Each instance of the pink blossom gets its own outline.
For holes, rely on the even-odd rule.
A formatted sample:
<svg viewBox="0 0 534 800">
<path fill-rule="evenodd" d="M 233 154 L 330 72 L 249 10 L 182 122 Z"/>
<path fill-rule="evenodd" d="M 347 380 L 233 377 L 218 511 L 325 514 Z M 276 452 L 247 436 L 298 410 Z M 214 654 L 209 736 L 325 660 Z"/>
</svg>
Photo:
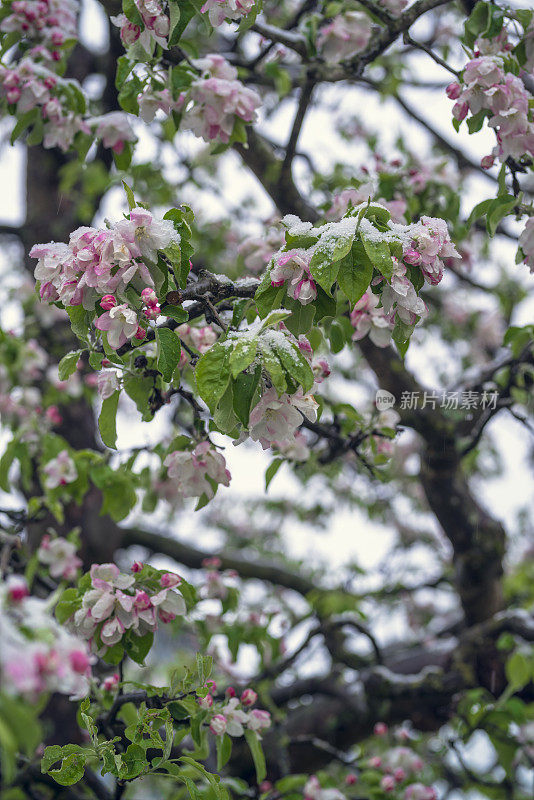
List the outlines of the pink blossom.
<svg viewBox="0 0 534 800">
<path fill-rule="evenodd" d="M 300 412 L 291 402 L 290 397 L 286 394 L 279 396 L 274 388 L 270 388 L 265 392 L 260 400 L 250 413 L 249 422 L 249 434 L 252 439 L 261 443 L 263 449 L 267 449 L 274 443 L 289 441 L 293 439 L 295 432 L 302 422 L 302 416 Z"/>
<path fill-rule="evenodd" d="M 343 14 L 337 16 L 329 23 L 319 30 L 317 43 L 320 53 L 327 62 L 336 64 L 362 51 L 369 42 L 372 30 L 370 18 L 361 11 L 348 11 Z"/>
<path fill-rule="evenodd" d="M 119 388 L 119 383 L 117 373 L 115 370 L 104 370 L 97 375 L 97 385 L 99 396 L 104 400 L 112 396 Z"/>
<path fill-rule="evenodd" d="M 40 563 L 48 565 L 50 574 L 54 578 L 62 578 L 66 580 L 72 580 L 76 578 L 77 572 L 82 565 L 82 561 L 76 554 L 76 545 L 64 538 L 58 537 L 51 539 L 49 535 L 45 534 L 42 539 L 37 552 L 37 556 Z"/>
<path fill-rule="evenodd" d="M 271 724 L 271 717 L 270 713 L 264 710 L 254 709 L 250 712 L 247 724 L 248 728 L 258 733 L 262 730 L 269 728 Z"/>
<path fill-rule="evenodd" d="M 524 229 L 520 235 L 519 240 L 519 245 L 524 255 L 524 263 L 530 267 L 531 272 L 534 272 L 534 217 L 529 217 L 527 221 Z"/>
<path fill-rule="evenodd" d="M 114 307 L 100 316 L 95 322 L 95 327 L 102 331 L 107 332 L 108 343 L 112 349 L 118 349 L 137 333 L 138 325 L 137 320 L 137 316 L 134 310 L 125 303 Z"/>
<path fill-rule="evenodd" d="M 225 19 L 234 20 L 238 20 L 250 13 L 255 4 L 255 0 L 206 0 L 200 9 L 202 13 L 208 13 L 211 24 L 216 27 L 222 24 Z"/>
<path fill-rule="evenodd" d="M 169 477 L 176 481 L 176 491 L 182 498 L 205 495 L 210 499 L 214 496 L 214 489 L 207 479 L 208 477 L 217 484 L 228 486 L 231 478 L 230 472 L 226 469 L 226 463 L 224 458 L 207 440 L 197 445 L 193 451 L 174 451 L 165 458 L 164 464 L 167 468 Z"/>
</svg>

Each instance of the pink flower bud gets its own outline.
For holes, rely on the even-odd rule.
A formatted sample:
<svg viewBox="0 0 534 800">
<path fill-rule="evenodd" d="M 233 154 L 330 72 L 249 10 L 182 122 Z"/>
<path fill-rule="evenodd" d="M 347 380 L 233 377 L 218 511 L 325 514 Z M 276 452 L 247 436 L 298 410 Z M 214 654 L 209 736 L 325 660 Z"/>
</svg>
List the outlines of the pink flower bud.
<svg viewBox="0 0 534 800">
<path fill-rule="evenodd" d="M 460 122 L 464 120 L 468 113 L 468 107 L 467 103 L 463 102 L 457 102 L 453 107 L 452 112 L 454 117 Z"/>
<path fill-rule="evenodd" d="M 490 169 L 494 164 L 495 160 L 493 156 L 491 155 L 486 155 L 488 156 L 484 156 L 481 160 L 481 167 L 486 170 Z"/>
<path fill-rule="evenodd" d="M 115 307 L 117 305 L 117 301 L 114 295 L 108 294 L 103 296 L 100 302 L 101 307 L 105 310 L 108 311 Z"/>
<path fill-rule="evenodd" d="M 377 722 L 374 727 L 374 734 L 378 736 L 385 736 L 388 732 L 388 726 L 383 722 Z"/>
<path fill-rule="evenodd" d="M 9 600 L 16 603 L 21 601 L 25 598 L 29 596 L 29 591 L 25 579 L 17 577 L 11 580 L 11 584 L 8 590 L 8 596 Z"/>
<path fill-rule="evenodd" d="M 227 726 L 227 722 L 226 717 L 221 714 L 216 714 L 212 719 L 209 726 L 210 731 L 215 735 L 223 735 L 226 731 Z"/>
<path fill-rule="evenodd" d="M 234 688 L 232 687 L 228 687 L 225 693 L 227 697 L 232 698 L 236 696 L 236 692 Z"/>
<path fill-rule="evenodd" d="M 346 776 L 345 781 L 346 785 L 352 785 L 356 784 L 358 779 L 355 773 L 350 773 Z"/>
<path fill-rule="evenodd" d="M 260 784 L 259 789 L 262 794 L 269 792 L 273 789 L 273 784 L 269 781 L 265 780 Z"/>
<path fill-rule="evenodd" d="M 453 82 L 446 87 L 446 93 L 449 99 L 453 100 L 457 100 L 461 93 L 462 89 L 460 84 L 456 82 Z"/>
<path fill-rule="evenodd" d="M 140 326 L 139 325 L 135 334 L 134 338 L 138 340 L 143 340 L 146 336 L 146 330 L 144 329 Z"/>
<path fill-rule="evenodd" d="M 141 297 L 145 303 L 150 304 L 157 304 L 158 300 L 157 296 L 153 288 L 149 287 L 145 287 L 141 292 Z"/>
<path fill-rule="evenodd" d="M 160 582 L 161 586 L 167 588 L 171 588 L 180 584 L 182 580 L 179 576 L 172 573 L 166 573 L 160 577 Z"/>
<path fill-rule="evenodd" d="M 197 700 L 198 705 L 203 709 L 209 709 L 213 704 L 213 698 L 210 693 L 205 696 L 207 697 L 199 697 Z"/>
<path fill-rule="evenodd" d="M 116 688 L 120 680 L 120 677 L 118 673 L 114 673 L 113 675 L 105 678 L 102 685 L 105 691 L 111 691 Z"/>
<path fill-rule="evenodd" d="M 141 571 L 144 565 L 140 562 L 135 561 L 132 565 L 131 567 L 131 571 L 135 573 L 137 573 Z"/>
<path fill-rule="evenodd" d="M 84 674 L 87 670 L 90 665 L 89 659 L 87 655 L 84 651 L 78 650 L 80 651 L 74 651 L 69 654 L 69 659 L 72 670 L 77 673 Z"/>
<path fill-rule="evenodd" d="M 421 263 L 421 254 L 414 249 L 408 249 L 405 254 L 404 252 L 403 259 L 405 263 L 413 265 L 417 265 Z"/>
<path fill-rule="evenodd" d="M 256 701 L 258 696 L 256 692 L 250 688 L 246 688 L 243 692 L 241 696 L 241 702 L 243 706 L 252 706 Z"/>
<path fill-rule="evenodd" d="M 63 419 L 61 415 L 58 410 L 57 406 L 53 405 L 46 409 L 45 416 L 53 425 L 57 426 L 61 425 Z"/>
<path fill-rule="evenodd" d="M 394 778 L 390 775 L 385 775 L 382 779 L 380 783 L 381 788 L 386 792 L 392 792 L 395 788 L 395 782 Z"/>
<path fill-rule="evenodd" d="M 101 363 L 103 368 L 104 367 L 107 368 L 112 366 L 112 362 L 108 359 L 104 358 Z"/>
<path fill-rule="evenodd" d="M 368 763 L 369 767 L 377 769 L 381 767 L 382 761 L 380 757 L 376 756 L 374 756 L 369 759 Z"/>
<path fill-rule="evenodd" d="M 393 776 L 396 782 L 400 783 L 405 780 L 406 776 L 406 773 L 400 766 L 393 771 Z"/>
</svg>

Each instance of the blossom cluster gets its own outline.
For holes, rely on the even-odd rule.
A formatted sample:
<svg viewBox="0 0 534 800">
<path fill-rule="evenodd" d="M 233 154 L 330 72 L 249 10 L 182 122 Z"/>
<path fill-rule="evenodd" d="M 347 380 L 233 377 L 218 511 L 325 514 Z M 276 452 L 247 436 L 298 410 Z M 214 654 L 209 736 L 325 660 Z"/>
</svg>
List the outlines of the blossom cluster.
<svg viewBox="0 0 534 800">
<path fill-rule="evenodd" d="M 26 39 L 37 43 L 38 52 L 43 54 L 43 48 L 47 50 L 50 59 L 58 61 L 61 57 L 58 49 L 68 40 L 77 39 L 77 16 L 79 9 L 79 3 L 75 0 L 14 0 L 6 5 L 9 13 L 0 21 L 0 33 L 18 33 Z"/>
<path fill-rule="evenodd" d="M 168 38 L 170 31 L 170 20 L 159 0 L 134 0 L 136 8 L 142 21 L 143 27 L 130 21 L 124 13 L 111 17 L 111 21 L 120 29 L 120 35 L 123 45 L 127 48 L 137 42 L 149 53 L 155 44 L 167 49 L 168 45 Z"/>
<path fill-rule="evenodd" d="M 130 575 L 121 572 L 115 564 L 94 564 L 90 571 L 90 586 L 82 595 L 80 607 L 76 610 L 69 623 L 71 628 L 81 637 L 90 641 L 93 649 L 100 655 L 104 654 L 108 648 L 121 641 L 126 631 L 132 631 L 137 637 L 156 630 L 159 621 L 166 623 L 186 613 L 186 606 L 182 595 L 175 589 L 181 582 L 179 576 L 169 573 L 161 573 L 156 583 L 154 578 L 147 580 L 141 571 Z"/>
<path fill-rule="evenodd" d="M 31 257 L 38 259 L 35 274 L 41 298 L 49 303 L 60 302 L 65 306 L 83 305 L 85 309 L 94 309 L 98 301 L 103 311 L 95 321 L 95 328 L 106 332 L 110 347 L 117 349 L 133 337 L 144 338 L 144 329 L 139 323 L 141 318 L 146 326 L 147 314 L 141 314 L 141 308 L 160 308 L 151 295 L 148 305 L 143 289 L 153 289 L 154 281 L 147 265 L 157 260 L 157 252 L 180 238 L 170 220 L 156 220 L 145 208 L 136 207 L 131 210 L 129 216 L 105 229 L 82 227 L 72 232 L 68 244 L 53 242 L 35 245 L 30 252 Z M 126 295 L 126 289 L 132 287 L 138 294 L 138 307 L 134 309 Z"/>
<path fill-rule="evenodd" d="M 243 691 L 239 699 L 236 695 L 235 690 L 231 687 L 227 690 L 224 703 L 215 705 L 211 692 L 215 690 L 215 684 L 211 684 L 210 691 L 205 698 L 199 699 L 199 704 L 203 707 L 211 710 L 212 714 L 209 724 L 209 728 L 212 734 L 219 736 L 226 734 L 233 737 L 244 736 L 245 728 L 255 732 L 261 738 L 261 731 L 268 729 L 271 724 L 271 714 L 264 710 L 250 708 L 257 702 L 257 693 L 249 687 Z"/>
<path fill-rule="evenodd" d="M 312 235 L 318 237 L 318 242 L 310 247 L 281 250 L 273 257 L 268 274 L 272 287 L 285 287 L 289 296 L 304 305 L 314 301 L 317 295 L 317 287 L 312 274 L 312 259 L 318 251 L 328 253 L 341 237 L 353 237 L 358 233 L 372 243 L 388 243 L 398 255 L 391 255 L 392 275 L 387 279 L 380 274 L 373 278 L 371 286 L 356 303 L 350 317 L 355 329 L 354 339 L 360 339 L 368 334 L 378 346 L 386 346 L 391 341 L 391 333 L 398 318 L 405 325 L 413 325 L 426 314 L 426 307 L 414 286 L 411 270 L 420 271 L 421 279 L 435 285 L 442 280 L 445 259 L 460 257 L 451 241 L 445 220 L 422 216 L 419 222 L 409 225 L 387 221 L 380 230 L 365 216 L 366 204 L 362 203 L 348 211 L 346 217 L 337 223 L 330 223 L 316 229 L 294 217 L 285 217 L 291 235 Z M 389 213 L 384 207 L 374 204 L 377 208 Z"/>
<path fill-rule="evenodd" d="M 214 496 L 217 485 L 229 486 L 231 477 L 224 458 L 209 441 L 205 440 L 197 445 L 193 450 L 173 451 L 165 458 L 164 463 L 169 477 L 173 482 L 174 493 L 181 498 L 206 496 L 209 500 Z"/>
<path fill-rule="evenodd" d="M 76 135 L 81 134 L 101 140 L 104 146 L 112 148 L 117 153 L 122 152 L 126 141 L 132 141 L 136 138 L 126 114 L 122 112 L 112 112 L 98 117 L 84 116 L 85 100 L 81 87 L 76 81 L 62 79 L 46 66 L 29 57 L 25 57 L 19 62 L 10 67 L 0 66 L 0 97 L 4 98 L 13 113 L 17 115 L 23 115 L 35 109 L 37 113 L 34 124 L 40 119 L 43 126 L 43 147 L 48 148 L 58 147 L 65 152 L 73 145 Z"/>
<path fill-rule="evenodd" d="M 256 111 L 261 103 L 261 99 L 256 91 L 244 86 L 237 78 L 237 69 L 218 54 L 212 54 L 192 62 L 199 71 L 201 76 L 192 81 L 185 103 L 189 105 L 184 116 L 184 125 L 206 141 L 218 140 L 223 143 L 229 143 L 237 120 L 241 120 L 247 124 L 256 121 Z"/>
<path fill-rule="evenodd" d="M 34 700 L 41 694 L 47 692 L 57 692 L 68 695 L 74 700 L 87 696 L 91 674 L 91 665 L 95 659 L 89 652 L 86 642 L 69 632 L 52 617 L 48 601 L 31 596 L 25 580 L 21 577 L 12 575 L 0 586 L 0 639 L 2 643 L 0 650 L 0 674 L 2 689 L 10 694 Z"/>
<path fill-rule="evenodd" d="M 214 27 L 218 27 L 226 20 L 237 21 L 249 14 L 255 6 L 255 0 L 206 0 L 200 9 L 201 13 L 208 13 L 210 22 Z"/>
<path fill-rule="evenodd" d="M 348 11 L 336 16 L 328 23 L 319 29 L 317 42 L 319 52 L 327 62 L 336 64 L 364 50 L 370 41 L 372 30 L 371 21 L 367 15 L 359 11 Z"/>
<path fill-rule="evenodd" d="M 447 94 L 450 99 L 456 100 L 453 110 L 454 118 L 460 122 L 466 118 L 469 112 L 474 116 L 483 112 L 488 118 L 488 125 L 495 130 L 497 144 L 492 153 L 482 159 L 482 167 L 487 168 L 492 167 L 495 157 L 504 163 L 508 157 L 518 159 L 525 155 L 534 156 L 534 124 L 529 103 L 529 93 L 520 77 L 506 69 L 504 57 L 498 55 L 482 55 L 474 58 L 467 63 L 462 75 L 462 83 L 452 83 L 447 88 Z"/>
</svg>

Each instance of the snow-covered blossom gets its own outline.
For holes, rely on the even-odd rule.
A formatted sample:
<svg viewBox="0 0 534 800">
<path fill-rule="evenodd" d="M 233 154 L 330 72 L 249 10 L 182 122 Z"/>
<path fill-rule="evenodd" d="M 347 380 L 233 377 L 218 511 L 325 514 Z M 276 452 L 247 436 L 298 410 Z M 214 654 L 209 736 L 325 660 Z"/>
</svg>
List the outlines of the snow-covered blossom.
<svg viewBox="0 0 534 800">
<path fill-rule="evenodd" d="M 228 143 L 233 132 L 236 119 L 240 119 L 247 123 L 256 121 L 256 111 L 262 100 L 255 91 L 243 85 L 237 78 L 237 70 L 227 62 L 223 65 L 216 56 L 210 55 L 193 63 L 203 71 L 203 75 L 192 82 L 188 95 L 188 101 L 192 101 L 184 116 L 184 125 L 206 141 L 218 140 L 224 143 Z"/>
<path fill-rule="evenodd" d="M 229 487 L 231 476 L 227 469 L 224 457 L 207 440 L 200 443 L 191 451 L 174 451 L 167 456 L 163 463 L 167 468 L 168 476 L 174 481 L 176 494 L 184 498 L 189 497 L 199 497 L 205 494 L 210 500 L 214 495 L 215 491 L 210 481 Z"/>
<path fill-rule="evenodd" d="M 138 25 L 133 23 L 127 18 L 125 14 L 121 13 L 110 17 L 111 22 L 120 29 L 120 38 L 125 48 L 127 48 L 136 42 L 141 37 L 141 27 Z"/>
<path fill-rule="evenodd" d="M 43 471 L 46 477 L 44 481 L 46 488 L 51 490 L 71 483 L 77 479 L 78 475 L 74 461 L 70 456 L 67 450 L 62 450 L 55 458 L 51 460 L 43 467 Z"/>
<path fill-rule="evenodd" d="M 410 246 L 404 253 L 404 262 L 411 264 L 419 265 L 427 281 L 434 285 L 440 282 L 443 274 L 444 265 L 442 258 L 461 258 L 451 241 L 446 222 L 441 219 L 422 216 L 420 222 L 411 227 L 413 238 Z"/>
<path fill-rule="evenodd" d="M 170 31 L 170 20 L 164 11 L 162 3 L 157 0 L 134 0 L 137 8 L 142 18 L 146 34 L 158 44 L 166 49 L 168 45 L 167 38 Z M 148 49 L 144 36 L 140 43 Z"/>
<path fill-rule="evenodd" d="M 361 11 L 349 11 L 337 16 L 330 22 L 319 30 L 318 37 L 318 49 L 326 61 L 330 63 L 338 63 L 365 49 L 370 39 L 372 30 L 370 18 Z"/>
<path fill-rule="evenodd" d="M 57 692 L 68 695 L 74 700 L 81 699 L 88 694 L 91 668 L 94 658 L 89 654 L 86 643 L 59 625 L 50 612 L 48 601 L 29 596 L 28 591 L 20 592 L 21 580 L 20 576 L 9 576 L 0 588 L 0 639 L 2 643 L 0 650 L 0 680 L 3 690 L 9 694 L 35 700 L 44 692 Z M 17 597 L 14 602 L 11 596 L 15 593 Z"/>
<path fill-rule="evenodd" d="M 66 539 L 61 537 L 57 537 L 53 539 L 47 534 L 44 534 L 37 552 L 39 562 L 48 566 L 50 574 L 53 578 L 62 578 L 69 581 L 75 578 L 78 570 L 82 565 L 82 561 L 76 554 L 76 545 Z"/>
<path fill-rule="evenodd" d="M 225 19 L 238 20 L 247 15 L 254 8 L 255 0 L 207 0 L 201 7 L 201 13 L 208 13 L 210 23 L 215 27 L 221 25 Z"/>
</svg>

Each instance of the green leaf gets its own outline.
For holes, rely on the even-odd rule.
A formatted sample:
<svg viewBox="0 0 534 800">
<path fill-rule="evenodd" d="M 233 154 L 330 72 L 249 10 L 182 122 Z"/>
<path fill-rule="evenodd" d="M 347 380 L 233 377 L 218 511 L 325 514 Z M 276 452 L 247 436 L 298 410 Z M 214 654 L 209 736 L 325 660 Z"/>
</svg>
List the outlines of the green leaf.
<svg viewBox="0 0 534 800">
<path fill-rule="evenodd" d="M 322 250 L 317 250 L 313 255 L 310 262 L 310 271 L 315 281 L 330 295 L 332 285 L 336 281 L 339 268 L 339 261 L 333 262 L 331 254 Z"/>
<path fill-rule="evenodd" d="M 125 374 L 123 384 L 125 392 L 135 403 L 138 410 L 142 415 L 143 421 L 150 421 L 154 416 L 149 406 L 149 399 L 153 392 L 154 388 L 154 380 L 149 377 L 142 377 L 129 374 Z"/>
<path fill-rule="evenodd" d="M 217 767 L 218 772 L 222 769 L 230 759 L 232 749 L 232 739 L 226 734 L 216 736 Z"/>
<path fill-rule="evenodd" d="M 350 251 L 341 262 L 337 278 L 340 287 L 348 299 L 352 306 L 359 300 L 368 288 L 371 282 L 373 273 L 373 265 L 367 254 L 365 247 L 360 239 L 356 239 L 354 242 Z"/>
<path fill-rule="evenodd" d="M 242 423 L 244 427 L 248 427 L 250 412 L 253 400 L 260 382 L 261 372 L 261 368 L 259 364 L 253 373 L 242 373 L 237 376 L 232 387 L 233 391 L 233 408 L 238 420 Z"/>
<path fill-rule="evenodd" d="M 266 768 L 265 759 L 260 741 L 255 731 L 246 730 L 244 734 L 252 755 L 256 772 L 257 783 L 259 784 L 266 778 Z"/>
<path fill-rule="evenodd" d="M 489 235 L 493 237 L 494 236 L 498 225 L 504 217 L 511 213 L 516 206 L 520 203 L 520 198 L 516 198 L 515 196 L 506 194 L 506 195 L 496 198 L 493 202 L 490 210 L 488 210 L 486 218 L 486 225 Z"/>
<path fill-rule="evenodd" d="M 195 374 L 199 394 L 212 411 L 225 392 L 230 378 L 230 368 L 229 363 L 230 351 L 226 343 L 217 342 L 201 357 L 196 367 Z"/>
<path fill-rule="evenodd" d="M 312 388 L 315 379 L 310 364 L 298 348 L 287 339 L 285 339 L 285 346 L 279 345 L 276 341 L 274 348 L 278 357 L 289 375 L 298 383 L 302 386 L 304 393 L 308 392 Z"/>
<path fill-rule="evenodd" d="M 122 183 L 124 189 L 126 193 L 128 205 L 130 210 L 136 207 L 136 203 L 133 191 L 129 185 L 123 180 Z"/>
<path fill-rule="evenodd" d="M 271 463 L 267 469 L 265 475 L 265 490 L 267 491 L 271 482 L 280 468 L 284 462 L 284 459 L 280 458 L 275 458 Z"/>
<path fill-rule="evenodd" d="M 386 279 L 392 278 L 394 266 L 389 247 L 386 241 L 376 241 L 372 240 L 363 233 L 360 232 L 362 242 L 368 257 L 373 265 Z"/>
<path fill-rule="evenodd" d="M 285 370 L 278 355 L 269 342 L 263 336 L 259 341 L 259 347 L 261 354 L 263 365 L 269 373 L 272 382 L 279 394 L 285 393 L 287 386 L 285 375 Z"/>
<path fill-rule="evenodd" d="M 76 306 L 68 306 L 66 310 L 70 320 L 72 330 L 76 336 L 84 341 L 87 339 L 89 326 L 88 312 L 80 305 Z"/>
<path fill-rule="evenodd" d="M 47 773 L 52 765 L 66 757 L 73 754 L 77 754 L 84 751 L 79 745 L 73 744 L 69 744 L 64 746 L 57 745 L 47 746 L 44 751 L 41 761 L 41 773 L 43 774 Z"/>
<path fill-rule="evenodd" d="M 125 650 L 128 656 L 139 665 L 143 666 L 145 659 L 149 652 L 153 644 L 154 634 L 150 631 L 142 636 L 135 635 L 133 631 L 130 631 L 128 636 L 124 637 L 123 642 Z"/>
<path fill-rule="evenodd" d="M 232 375 L 234 379 L 252 364 L 256 356 L 258 342 L 257 337 L 252 338 L 243 334 L 240 338 L 234 340 L 235 342 L 229 361 Z"/>
<path fill-rule="evenodd" d="M 156 330 L 156 337 L 158 344 L 158 358 L 157 367 L 163 378 L 167 383 L 171 382 L 173 374 L 180 360 L 181 348 L 180 341 L 178 337 L 174 332 L 167 328 L 161 328 Z"/>
<path fill-rule="evenodd" d="M 98 423 L 100 433 L 103 443 L 108 447 L 116 450 L 116 440 L 117 436 L 116 425 L 116 417 L 120 392 L 117 391 L 103 401 Z"/>
<path fill-rule="evenodd" d="M 66 381 L 76 370 L 78 362 L 84 351 L 82 350 L 78 350 L 67 353 L 60 361 L 58 367 L 59 381 Z"/>
<path fill-rule="evenodd" d="M 511 687 L 516 690 L 520 689 L 527 685 L 533 677 L 533 665 L 523 653 L 516 651 L 508 658 L 505 666 L 506 676 Z"/>
<path fill-rule="evenodd" d="M 269 327 L 273 327 L 290 316 L 290 311 L 281 307 L 280 309 L 273 309 L 263 320 L 262 324 L 260 328 L 260 332 L 264 330 Z"/>
<path fill-rule="evenodd" d="M 73 588 L 69 588 L 62 593 L 58 602 L 55 608 L 55 616 L 59 623 L 62 624 L 66 622 L 80 607 L 82 602 L 77 589 Z"/>
</svg>

